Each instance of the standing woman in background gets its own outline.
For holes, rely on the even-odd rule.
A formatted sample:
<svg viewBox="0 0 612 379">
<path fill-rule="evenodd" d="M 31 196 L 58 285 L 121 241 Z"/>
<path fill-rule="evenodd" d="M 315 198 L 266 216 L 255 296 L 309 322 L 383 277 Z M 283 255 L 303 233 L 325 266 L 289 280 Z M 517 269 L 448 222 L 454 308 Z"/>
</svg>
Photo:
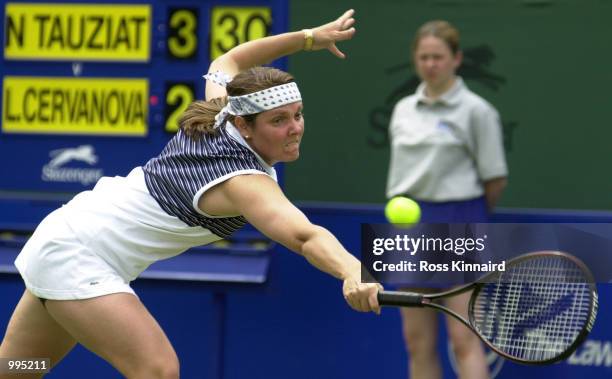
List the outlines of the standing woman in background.
<svg viewBox="0 0 612 379">
<path fill-rule="evenodd" d="M 402 99 L 395 106 L 390 124 L 391 158 L 386 194 L 388 198 L 402 195 L 415 199 L 421 207 L 423 222 L 485 222 L 506 185 L 507 168 L 504 153 L 500 118 L 496 110 L 486 101 L 468 89 L 456 72 L 462 61 L 458 30 L 446 21 L 429 21 L 418 30 L 412 45 L 412 56 L 417 73 L 422 81 L 415 94 Z M 404 335 L 410 357 L 409 370 L 411 379 L 436 379 L 442 376 L 436 343 L 438 320 L 433 310 L 404 308 L 401 311 Z M 463 325 L 451 318 L 447 318 L 448 332 L 456 359 L 460 378 L 480 379 L 489 377 L 484 351 L 477 337 Z M 470 292 L 448 300 L 449 306 L 465 315 Z"/>
</svg>

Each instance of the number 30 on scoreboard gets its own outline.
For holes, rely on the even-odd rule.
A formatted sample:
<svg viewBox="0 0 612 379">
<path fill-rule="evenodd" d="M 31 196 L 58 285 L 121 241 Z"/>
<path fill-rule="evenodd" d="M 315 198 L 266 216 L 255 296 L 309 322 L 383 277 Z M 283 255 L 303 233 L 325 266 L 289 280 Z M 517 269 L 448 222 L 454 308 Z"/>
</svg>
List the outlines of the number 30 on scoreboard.
<svg viewBox="0 0 612 379">
<path fill-rule="evenodd" d="M 270 31 L 272 23 L 272 13 L 269 7 L 216 6 L 211 9 L 210 36 L 210 53 L 209 60 L 211 61 L 238 45 L 245 42 L 267 36 Z M 197 26 L 198 10 L 194 8 L 170 9 L 168 19 L 169 30 L 167 44 L 167 54 L 174 59 L 193 59 L 197 54 L 198 44 Z M 172 83 L 166 86 L 166 108 L 165 112 L 166 118 L 165 130 L 172 133 L 178 131 L 178 119 L 195 97 L 193 83 Z"/>
<path fill-rule="evenodd" d="M 270 7 L 213 7 L 211 13 L 211 30 L 210 57 L 211 61 L 236 46 L 244 42 L 264 37 L 268 35 L 271 27 L 272 19 Z"/>
</svg>

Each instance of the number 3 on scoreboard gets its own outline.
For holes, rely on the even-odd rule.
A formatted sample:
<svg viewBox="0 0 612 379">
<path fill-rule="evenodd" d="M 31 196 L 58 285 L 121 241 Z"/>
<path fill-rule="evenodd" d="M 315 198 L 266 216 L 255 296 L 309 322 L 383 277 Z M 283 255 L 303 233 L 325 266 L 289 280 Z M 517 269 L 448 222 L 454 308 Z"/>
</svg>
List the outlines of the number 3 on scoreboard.
<svg viewBox="0 0 612 379">
<path fill-rule="evenodd" d="M 267 7 L 254 7 L 220 6 L 218 7 L 213 7 L 211 13 L 211 27 L 210 59 L 211 61 L 228 51 L 232 48 L 242 43 L 267 36 L 271 28 L 272 20 L 271 8 Z"/>
<path fill-rule="evenodd" d="M 198 27 L 198 10 L 195 8 L 169 8 L 168 15 L 168 27 L 167 54 L 170 58 L 177 59 L 191 59 L 196 57 L 198 48 L 198 39 L 197 35 Z"/>
<path fill-rule="evenodd" d="M 183 82 L 179 83 L 175 82 L 166 83 L 165 110 L 165 118 L 166 122 L 165 127 L 165 131 L 171 133 L 176 133 L 179 126 L 179 119 L 182 114 L 193 101 L 195 96 L 195 84 L 192 82 Z"/>
</svg>

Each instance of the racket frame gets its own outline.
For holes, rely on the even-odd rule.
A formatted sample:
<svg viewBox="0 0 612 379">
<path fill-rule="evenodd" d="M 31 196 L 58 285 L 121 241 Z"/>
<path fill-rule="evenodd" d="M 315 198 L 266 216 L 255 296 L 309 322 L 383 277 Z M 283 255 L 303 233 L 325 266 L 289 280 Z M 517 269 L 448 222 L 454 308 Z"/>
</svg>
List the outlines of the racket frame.
<svg viewBox="0 0 612 379">
<path fill-rule="evenodd" d="M 560 354 L 549 359 L 543 360 L 526 360 L 509 355 L 494 345 L 475 327 L 474 312 L 475 301 L 480 291 L 485 284 L 490 282 L 502 273 L 495 271 L 484 275 L 478 281 L 460 286 L 443 292 L 428 294 L 404 291 L 385 291 L 379 292 L 378 297 L 379 304 L 383 306 L 418 307 L 429 307 L 443 312 L 451 316 L 473 331 L 490 349 L 505 358 L 519 363 L 533 365 L 547 365 L 568 358 L 586 338 L 592 329 L 596 318 L 598 303 L 597 289 L 593 274 L 581 260 L 570 254 L 558 251 L 540 251 L 521 255 L 506 262 L 506 267 L 510 267 L 523 261 L 538 257 L 561 256 L 570 260 L 581 269 L 589 286 L 592 298 L 589 311 L 589 319 L 583 327 L 575 341 Z M 468 303 L 468 320 L 454 311 L 434 301 L 463 293 L 474 289 Z"/>
<path fill-rule="evenodd" d="M 571 261 L 580 268 L 586 279 L 592 299 L 588 313 L 589 318 L 572 344 L 565 349 L 562 353 L 546 360 L 528 360 L 517 358 L 506 353 L 494 345 L 484 336 L 480 332 L 475 326 L 474 313 L 475 302 L 480 291 L 489 278 L 486 276 L 476 284 L 475 289 L 470 298 L 468 309 L 469 324 L 471 328 L 489 348 L 505 358 L 519 363 L 533 365 L 548 365 L 568 358 L 586 338 L 592 329 L 597 314 L 598 302 L 597 288 L 595 282 L 594 276 L 585 264 L 578 258 L 568 253 L 557 251 L 544 251 L 525 254 L 515 258 L 508 262 L 514 264 L 536 257 L 561 256 Z M 495 275 L 499 273 L 492 273 Z"/>
</svg>

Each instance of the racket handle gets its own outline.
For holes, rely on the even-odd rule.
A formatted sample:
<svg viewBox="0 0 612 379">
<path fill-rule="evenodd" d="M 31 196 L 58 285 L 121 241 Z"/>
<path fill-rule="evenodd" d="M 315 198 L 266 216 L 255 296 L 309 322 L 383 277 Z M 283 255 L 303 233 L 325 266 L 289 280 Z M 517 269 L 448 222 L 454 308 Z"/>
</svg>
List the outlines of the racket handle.
<svg viewBox="0 0 612 379">
<path fill-rule="evenodd" d="M 381 306 L 393 306 L 416 307 L 423 307 L 423 295 L 418 293 L 395 291 L 379 291 L 377 297 L 378 301 Z"/>
</svg>

